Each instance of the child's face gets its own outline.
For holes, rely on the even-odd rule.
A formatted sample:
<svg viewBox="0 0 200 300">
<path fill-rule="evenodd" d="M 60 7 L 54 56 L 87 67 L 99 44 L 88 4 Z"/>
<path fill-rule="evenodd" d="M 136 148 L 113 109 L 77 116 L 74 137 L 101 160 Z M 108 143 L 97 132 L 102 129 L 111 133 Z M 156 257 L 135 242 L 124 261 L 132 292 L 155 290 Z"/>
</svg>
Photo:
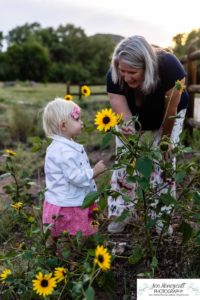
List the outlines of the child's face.
<svg viewBox="0 0 200 300">
<path fill-rule="evenodd" d="M 70 117 L 68 121 L 63 123 L 62 128 L 62 132 L 65 137 L 70 138 L 70 139 L 75 137 L 79 135 L 84 126 L 82 120 L 80 119 L 80 115 L 75 117 Z"/>
</svg>

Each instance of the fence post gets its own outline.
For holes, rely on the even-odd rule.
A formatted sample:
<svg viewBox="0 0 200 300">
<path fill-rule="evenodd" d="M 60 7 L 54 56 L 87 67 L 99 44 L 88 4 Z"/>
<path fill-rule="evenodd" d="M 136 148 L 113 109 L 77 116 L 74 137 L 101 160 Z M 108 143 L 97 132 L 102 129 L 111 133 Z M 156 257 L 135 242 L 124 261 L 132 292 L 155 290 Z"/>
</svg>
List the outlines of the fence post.
<svg viewBox="0 0 200 300">
<path fill-rule="evenodd" d="M 67 81 L 66 86 L 66 94 L 70 94 L 70 86 L 71 82 L 69 81 Z"/>
<path fill-rule="evenodd" d="M 191 60 L 190 58 L 190 54 L 195 51 L 196 51 L 196 48 L 194 46 L 190 46 L 188 49 L 187 56 L 187 61 L 186 65 L 187 75 L 186 85 L 188 88 L 191 84 L 192 85 L 196 84 L 197 80 L 197 65 L 196 60 Z M 195 93 L 193 93 L 189 92 L 189 100 L 187 112 L 187 118 L 194 118 L 194 113 L 195 97 Z M 192 126 L 188 126 L 190 136 L 192 136 L 193 132 L 193 128 Z"/>
</svg>

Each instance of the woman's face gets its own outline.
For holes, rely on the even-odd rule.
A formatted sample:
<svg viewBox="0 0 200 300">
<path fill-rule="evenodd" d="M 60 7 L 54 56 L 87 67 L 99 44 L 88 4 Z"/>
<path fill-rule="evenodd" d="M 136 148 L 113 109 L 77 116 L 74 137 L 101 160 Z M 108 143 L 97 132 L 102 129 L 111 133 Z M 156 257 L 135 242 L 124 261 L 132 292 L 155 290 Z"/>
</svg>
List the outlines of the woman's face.
<svg viewBox="0 0 200 300">
<path fill-rule="evenodd" d="M 123 80 L 127 83 L 129 87 L 133 88 L 137 88 L 141 87 L 142 84 L 144 79 L 144 69 L 142 68 L 136 68 L 132 67 L 127 64 L 122 62 L 123 61 L 119 61 L 118 69 Z"/>
</svg>

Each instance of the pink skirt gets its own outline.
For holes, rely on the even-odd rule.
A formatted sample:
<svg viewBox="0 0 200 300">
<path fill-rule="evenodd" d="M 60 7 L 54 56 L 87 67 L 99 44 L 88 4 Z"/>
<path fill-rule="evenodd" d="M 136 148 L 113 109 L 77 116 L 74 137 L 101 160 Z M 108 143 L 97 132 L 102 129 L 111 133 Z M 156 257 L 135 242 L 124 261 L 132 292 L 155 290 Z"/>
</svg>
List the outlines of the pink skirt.
<svg viewBox="0 0 200 300">
<path fill-rule="evenodd" d="M 98 230 L 91 224 L 93 220 L 92 213 L 93 215 L 93 208 L 97 206 L 94 204 L 88 208 L 82 209 L 79 207 L 61 207 L 51 204 L 44 200 L 43 209 L 43 215 L 42 219 L 43 225 L 52 225 L 48 228 L 51 232 L 52 236 L 57 237 L 66 231 L 71 235 L 76 235 L 78 231 L 81 231 L 83 236 L 89 236 L 95 233 Z"/>
</svg>

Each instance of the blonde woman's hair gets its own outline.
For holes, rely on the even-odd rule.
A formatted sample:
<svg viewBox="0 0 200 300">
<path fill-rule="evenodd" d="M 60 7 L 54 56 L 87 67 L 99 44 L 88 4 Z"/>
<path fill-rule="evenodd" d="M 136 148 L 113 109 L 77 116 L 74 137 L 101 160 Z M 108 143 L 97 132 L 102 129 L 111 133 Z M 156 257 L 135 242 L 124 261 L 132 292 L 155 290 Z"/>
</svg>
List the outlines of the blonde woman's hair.
<svg viewBox="0 0 200 300">
<path fill-rule="evenodd" d="M 63 121 L 68 121 L 70 118 L 70 114 L 75 106 L 79 108 L 80 110 L 79 106 L 72 101 L 68 101 L 64 99 L 58 97 L 48 103 L 44 109 L 43 114 L 43 128 L 47 137 L 52 137 L 53 134 L 61 135 L 60 127 Z"/>
<path fill-rule="evenodd" d="M 158 71 L 158 60 L 157 51 L 148 43 L 144 37 L 138 35 L 123 39 L 116 47 L 113 53 L 111 64 L 111 74 L 113 82 L 123 84 L 123 81 L 120 74 L 118 67 L 120 61 L 134 68 L 140 68 L 144 69 L 145 73 L 143 84 L 141 89 L 145 95 L 151 92 L 155 89 L 157 85 L 159 80 Z"/>
</svg>

